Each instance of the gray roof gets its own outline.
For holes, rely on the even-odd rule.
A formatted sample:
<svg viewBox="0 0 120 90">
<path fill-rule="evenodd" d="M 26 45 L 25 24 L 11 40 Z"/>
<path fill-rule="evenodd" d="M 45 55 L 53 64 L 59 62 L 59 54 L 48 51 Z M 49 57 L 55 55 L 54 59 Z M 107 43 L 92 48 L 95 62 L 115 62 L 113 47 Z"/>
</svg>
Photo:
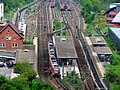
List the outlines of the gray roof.
<svg viewBox="0 0 120 90">
<path fill-rule="evenodd" d="M 114 18 L 112 21 L 112 23 L 120 23 L 120 11 Z"/>
<path fill-rule="evenodd" d="M 107 54 L 112 54 L 112 52 L 109 47 L 94 47 L 94 51 L 98 54 L 104 54 L 102 55 Z"/>
<path fill-rule="evenodd" d="M 21 50 L 17 51 L 16 63 L 17 62 L 21 62 L 26 61 L 30 63 L 35 63 L 35 46 L 33 45 L 23 45 L 23 50 Z"/>
<path fill-rule="evenodd" d="M 106 42 L 103 37 L 99 36 L 93 36 L 91 37 L 90 38 L 90 39 L 93 45 L 97 45 L 95 44 L 100 45 L 106 45 Z"/>
<path fill-rule="evenodd" d="M 55 44 L 57 56 L 57 58 L 77 58 L 77 56 L 76 51 L 74 46 L 72 37 L 70 36 L 55 36 Z"/>
<path fill-rule="evenodd" d="M 109 28 L 120 40 L 120 28 L 109 27 Z"/>
<path fill-rule="evenodd" d="M 11 58 L 15 59 L 16 57 L 16 51 L 0 51 L 0 57 L 5 58 Z"/>
</svg>

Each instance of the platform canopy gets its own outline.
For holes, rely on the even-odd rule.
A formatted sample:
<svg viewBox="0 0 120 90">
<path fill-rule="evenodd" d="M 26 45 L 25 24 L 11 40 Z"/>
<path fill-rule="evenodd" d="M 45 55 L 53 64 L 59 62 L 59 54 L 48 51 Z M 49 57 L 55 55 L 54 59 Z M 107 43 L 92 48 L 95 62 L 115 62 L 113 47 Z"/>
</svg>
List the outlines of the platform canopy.
<svg viewBox="0 0 120 90">
<path fill-rule="evenodd" d="M 57 58 L 67 58 L 76 59 L 77 57 L 76 50 L 75 49 L 73 40 L 71 36 L 55 36 L 54 39 L 55 46 L 56 48 Z"/>
<path fill-rule="evenodd" d="M 106 54 L 110 54 L 111 56 L 112 52 L 109 47 L 94 47 L 95 52 L 98 54 L 105 55 Z"/>
<path fill-rule="evenodd" d="M 93 36 L 91 37 L 90 38 L 90 39 L 93 45 L 97 45 L 95 44 L 100 45 L 106 45 L 106 42 L 103 37 L 99 36 Z"/>
</svg>

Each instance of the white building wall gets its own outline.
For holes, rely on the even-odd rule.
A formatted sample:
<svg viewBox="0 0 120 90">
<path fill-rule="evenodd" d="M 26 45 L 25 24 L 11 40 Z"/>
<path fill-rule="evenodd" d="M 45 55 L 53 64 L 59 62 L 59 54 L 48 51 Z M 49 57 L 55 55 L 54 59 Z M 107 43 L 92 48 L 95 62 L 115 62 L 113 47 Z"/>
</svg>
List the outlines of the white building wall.
<svg viewBox="0 0 120 90">
<path fill-rule="evenodd" d="M 3 18 L 4 16 L 4 4 L 2 3 L 0 3 L 0 20 L 2 16 Z"/>
</svg>

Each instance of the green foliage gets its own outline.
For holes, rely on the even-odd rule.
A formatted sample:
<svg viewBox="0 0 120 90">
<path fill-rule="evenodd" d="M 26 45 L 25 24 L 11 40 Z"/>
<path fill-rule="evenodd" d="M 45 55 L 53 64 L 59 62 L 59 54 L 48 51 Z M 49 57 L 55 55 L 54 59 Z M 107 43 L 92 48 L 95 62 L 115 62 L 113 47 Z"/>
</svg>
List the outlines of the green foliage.
<svg viewBox="0 0 120 90">
<path fill-rule="evenodd" d="M 67 75 L 64 79 L 67 83 L 71 85 L 74 89 L 79 90 L 81 89 L 80 84 L 81 84 L 80 79 L 78 75 L 78 74 L 73 71 L 69 74 L 67 71 Z"/>
<path fill-rule="evenodd" d="M 4 82 L 2 82 L 1 86 L 0 84 L 0 90 L 56 90 L 50 86 L 51 85 L 45 82 L 39 82 L 36 80 L 28 81 L 28 79 L 24 77 L 19 76 L 19 77 L 11 79 L 8 79 Z M 0 79 L 1 81 L 4 81 L 5 78 L 6 80 L 6 77 L 2 76 L 0 76 L 1 78 Z"/>
<path fill-rule="evenodd" d="M 54 20 L 53 23 L 54 28 L 55 26 L 55 30 L 59 30 L 59 29 L 63 28 L 63 24 L 58 20 Z"/>
<path fill-rule="evenodd" d="M 67 36 L 67 31 L 63 31 L 62 34 L 63 36 Z"/>
<path fill-rule="evenodd" d="M 20 62 L 16 63 L 16 65 L 14 67 L 14 72 L 17 73 L 22 74 L 26 72 L 30 69 L 30 66 L 28 62 Z"/>
<path fill-rule="evenodd" d="M 50 84 L 43 82 L 37 82 L 33 80 L 32 83 L 32 90 L 35 90 L 36 87 L 36 90 L 56 90 L 54 89 L 50 86 Z"/>
<path fill-rule="evenodd" d="M 0 86 L 4 83 L 6 83 L 8 81 L 6 77 L 2 75 L 0 75 Z"/>
<path fill-rule="evenodd" d="M 21 74 L 22 77 L 27 77 L 29 81 L 32 81 L 36 76 L 36 75 L 35 71 L 31 69 L 29 63 L 27 62 L 18 62 L 14 67 L 14 72 L 17 73 Z"/>
<path fill-rule="evenodd" d="M 24 77 L 20 77 L 20 76 L 16 78 L 13 78 L 13 79 L 9 81 L 9 84 L 17 88 L 17 90 L 24 90 L 28 88 L 29 88 L 29 84 L 27 80 L 28 80 L 28 79 Z"/>
<path fill-rule="evenodd" d="M 34 0 L 1 0 L 4 4 L 5 8 L 4 6 L 5 10 L 5 16 L 9 18 L 7 19 L 11 19 L 13 15 L 14 12 L 18 10 L 17 9 L 22 7 L 28 4 Z"/>
<path fill-rule="evenodd" d="M 110 80 L 110 82 L 112 82 L 116 81 L 116 80 L 118 76 L 112 71 L 108 72 L 107 72 L 105 76 L 105 78 L 106 78 Z"/>
<path fill-rule="evenodd" d="M 33 44 L 33 42 L 28 40 L 26 40 L 22 42 L 24 43 L 22 44 Z"/>
<path fill-rule="evenodd" d="M 16 90 L 16 87 L 14 87 L 11 85 L 7 83 L 5 83 L 1 85 L 0 90 Z"/>
</svg>

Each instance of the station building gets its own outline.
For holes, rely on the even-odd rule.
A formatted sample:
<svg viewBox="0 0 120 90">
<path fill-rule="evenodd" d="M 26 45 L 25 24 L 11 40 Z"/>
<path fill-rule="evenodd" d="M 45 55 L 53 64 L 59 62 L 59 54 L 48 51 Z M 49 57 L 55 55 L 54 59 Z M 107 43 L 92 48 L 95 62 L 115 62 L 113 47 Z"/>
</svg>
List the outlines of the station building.
<svg viewBox="0 0 120 90">
<path fill-rule="evenodd" d="M 0 18 L 1 20 L 4 16 L 4 3 L 0 0 Z"/>
<path fill-rule="evenodd" d="M 62 67 L 63 63 L 65 65 L 69 64 L 67 65 L 71 65 L 75 64 L 75 63 L 77 56 L 73 41 L 72 37 L 70 36 L 63 36 L 65 37 L 61 36 L 55 36 L 54 39 L 53 39 L 56 51 L 56 53 L 58 60 L 59 65 L 61 65 Z"/>
<path fill-rule="evenodd" d="M 96 53 L 93 55 L 97 54 L 98 59 L 102 62 L 110 62 L 111 57 L 112 53 L 112 52 L 109 47 L 106 46 L 106 42 L 103 37 L 99 36 L 93 36 L 89 38 L 89 37 L 86 38 L 88 45 L 94 50 L 92 51 Z"/>
<path fill-rule="evenodd" d="M 109 7 L 105 13 L 104 14 L 107 20 L 107 24 L 111 24 L 112 22 L 112 21 L 116 15 L 120 12 L 120 3 L 111 3 Z"/>
</svg>

